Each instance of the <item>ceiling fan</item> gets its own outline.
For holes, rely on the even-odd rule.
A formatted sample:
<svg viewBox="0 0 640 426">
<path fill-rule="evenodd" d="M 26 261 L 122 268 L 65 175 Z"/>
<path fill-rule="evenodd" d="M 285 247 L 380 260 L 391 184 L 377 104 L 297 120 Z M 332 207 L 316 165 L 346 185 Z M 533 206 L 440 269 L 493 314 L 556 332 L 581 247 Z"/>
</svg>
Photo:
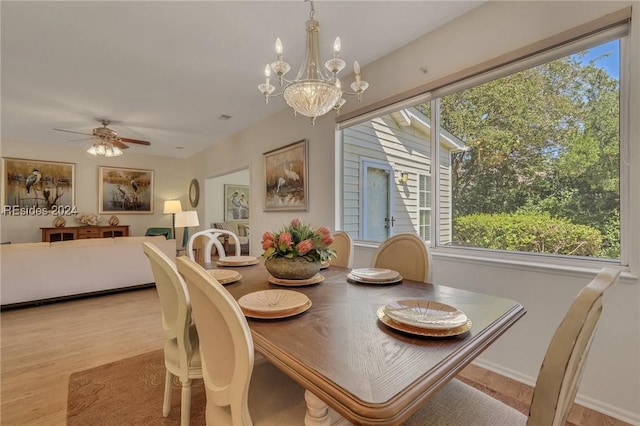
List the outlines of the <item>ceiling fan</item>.
<svg viewBox="0 0 640 426">
<path fill-rule="evenodd" d="M 61 129 L 54 129 L 52 130 L 85 135 L 90 136 L 109 143 L 121 149 L 126 149 L 130 148 L 125 144 L 136 144 L 150 146 L 151 142 L 123 137 L 118 136 L 116 131 L 107 127 L 110 123 L 110 121 L 102 118 L 100 121 L 104 127 L 98 127 L 93 129 L 91 134 L 87 133 Z"/>
</svg>

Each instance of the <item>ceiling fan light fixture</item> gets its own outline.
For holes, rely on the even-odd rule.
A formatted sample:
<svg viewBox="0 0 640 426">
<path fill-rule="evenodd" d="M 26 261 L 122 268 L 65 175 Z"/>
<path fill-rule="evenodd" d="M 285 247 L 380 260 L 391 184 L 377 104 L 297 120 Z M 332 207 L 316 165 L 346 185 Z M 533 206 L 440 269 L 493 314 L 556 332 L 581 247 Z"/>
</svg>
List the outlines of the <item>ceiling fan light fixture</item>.
<svg viewBox="0 0 640 426">
<path fill-rule="evenodd" d="M 92 155 L 97 156 L 97 150 L 95 145 L 93 145 L 87 150 L 87 154 L 88 153 Z"/>
</svg>

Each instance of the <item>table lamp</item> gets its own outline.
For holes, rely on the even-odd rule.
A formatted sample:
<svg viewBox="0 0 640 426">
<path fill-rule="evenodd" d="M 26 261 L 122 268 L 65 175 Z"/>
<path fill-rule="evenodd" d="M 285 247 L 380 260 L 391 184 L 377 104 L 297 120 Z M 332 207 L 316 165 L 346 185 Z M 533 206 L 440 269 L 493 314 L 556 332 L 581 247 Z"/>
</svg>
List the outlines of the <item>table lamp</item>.
<svg viewBox="0 0 640 426">
<path fill-rule="evenodd" d="M 189 232 L 188 228 L 194 226 L 199 226 L 199 222 L 197 214 L 197 211 L 182 211 L 175 214 L 175 227 L 180 227 L 184 228 L 183 238 L 183 242 L 182 247 L 187 247 L 188 242 L 189 238 Z"/>
<path fill-rule="evenodd" d="M 172 214 L 172 226 L 173 238 L 176 238 L 175 227 L 175 214 L 182 211 L 182 208 L 180 200 L 175 199 L 173 200 L 165 200 L 164 203 L 163 214 Z"/>
</svg>

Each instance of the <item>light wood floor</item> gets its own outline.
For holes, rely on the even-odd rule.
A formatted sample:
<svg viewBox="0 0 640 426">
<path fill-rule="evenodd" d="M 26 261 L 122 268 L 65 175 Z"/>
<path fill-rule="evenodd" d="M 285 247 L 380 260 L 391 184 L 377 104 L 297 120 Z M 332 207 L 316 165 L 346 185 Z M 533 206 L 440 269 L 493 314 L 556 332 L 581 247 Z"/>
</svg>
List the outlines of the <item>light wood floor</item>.
<svg viewBox="0 0 640 426">
<path fill-rule="evenodd" d="M 0 354 L 1 371 L 0 408 L 0 425 L 12 426 L 43 425 L 49 426 L 65 425 L 68 384 L 69 377 L 72 373 L 154 350 L 163 348 L 163 339 L 160 327 L 160 310 L 155 288 L 147 289 L 6 311 L 0 314 L 1 339 Z M 463 373 L 492 388 L 528 403 L 531 397 L 531 388 L 474 366 L 469 366 Z M 573 411 L 570 420 L 579 426 L 604 425 L 621 426 L 627 424 L 578 406 Z"/>
</svg>

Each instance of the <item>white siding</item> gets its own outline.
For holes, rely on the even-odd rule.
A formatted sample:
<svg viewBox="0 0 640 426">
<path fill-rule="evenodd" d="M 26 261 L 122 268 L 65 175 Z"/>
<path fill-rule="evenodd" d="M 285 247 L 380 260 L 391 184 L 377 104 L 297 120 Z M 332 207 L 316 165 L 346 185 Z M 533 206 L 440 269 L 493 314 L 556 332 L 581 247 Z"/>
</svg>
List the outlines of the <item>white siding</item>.
<svg viewBox="0 0 640 426">
<path fill-rule="evenodd" d="M 429 135 L 422 132 L 411 126 L 399 126 L 391 116 L 385 116 L 343 129 L 343 215 L 343 229 L 351 234 L 354 239 L 360 239 L 359 228 L 360 213 L 359 208 L 360 187 L 358 182 L 361 157 L 384 161 L 390 164 L 395 171 L 394 182 L 394 233 L 418 232 L 418 174 L 430 174 L 431 163 L 430 156 Z M 441 186 L 441 208 L 444 212 L 440 235 L 441 240 L 449 241 L 451 233 L 451 212 L 450 188 L 451 180 L 449 151 L 442 147 L 440 160 L 442 173 Z M 405 184 L 400 182 L 400 172 L 409 172 L 409 179 Z"/>
</svg>

